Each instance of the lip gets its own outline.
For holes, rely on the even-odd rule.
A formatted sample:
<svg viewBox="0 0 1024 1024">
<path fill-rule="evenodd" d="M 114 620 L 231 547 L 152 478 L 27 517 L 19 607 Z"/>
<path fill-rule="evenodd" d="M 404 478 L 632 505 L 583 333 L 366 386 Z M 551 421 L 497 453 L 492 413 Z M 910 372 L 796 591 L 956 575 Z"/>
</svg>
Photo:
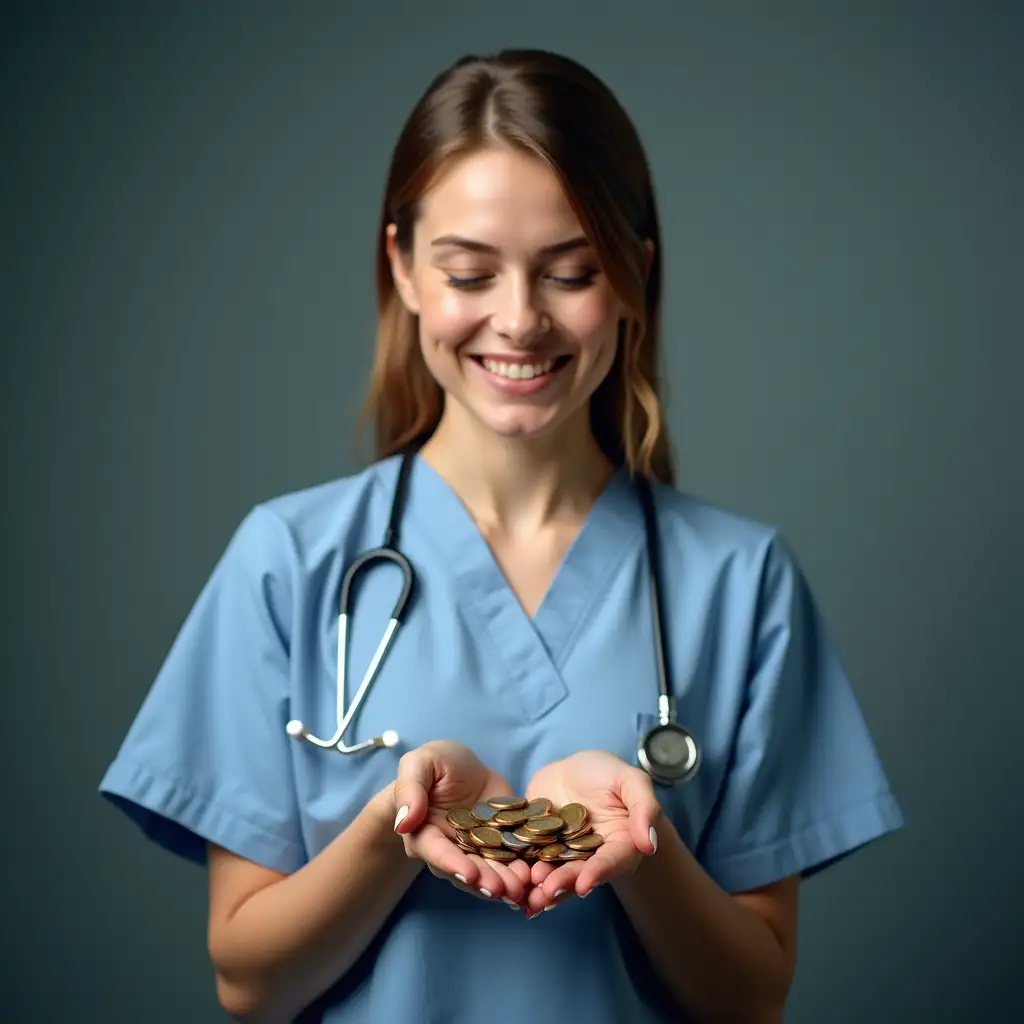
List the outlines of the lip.
<svg viewBox="0 0 1024 1024">
<path fill-rule="evenodd" d="M 542 376 L 529 379 L 509 379 L 490 372 L 482 363 L 483 359 L 509 363 L 514 361 L 505 357 L 472 355 L 469 360 L 474 369 L 490 387 L 505 395 L 516 397 L 533 396 L 548 389 L 557 384 L 563 370 L 570 363 L 572 359 L 534 354 L 526 359 L 515 359 L 517 363 L 529 365 L 549 359 L 557 360 L 560 365 Z"/>
<path fill-rule="evenodd" d="M 476 360 L 486 359 L 491 361 L 522 365 L 533 365 L 561 358 L 569 354 L 562 352 L 532 352 L 524 354 L 509 354 L 485 352 L 481 353 L 470 353 L 469 358 Z"/>
</svg>

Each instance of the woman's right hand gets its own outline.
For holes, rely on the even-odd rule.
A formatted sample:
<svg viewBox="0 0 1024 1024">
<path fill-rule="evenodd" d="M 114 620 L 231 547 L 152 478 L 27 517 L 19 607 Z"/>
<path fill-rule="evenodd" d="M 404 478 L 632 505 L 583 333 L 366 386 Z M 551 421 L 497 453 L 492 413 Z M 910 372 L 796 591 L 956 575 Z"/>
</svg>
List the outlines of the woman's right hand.
<svg viewBox="0 0 1024 1024">
<path fill-rule="evenodd" d="M 530 878 L 530 868 L 523 862 L 502 863 L 464 852 L 455 842 L 454 830 L 447 820 L 447 812 L 460 808 L 470 808 L 479 801 L 512 793 L 508 782 L 484 765 L 468 747 L 451 741 L 432 741 L 404 754 L 399 762 L 394 794 L 395 830 L 403 839 L 407 856 L 424 861 L 433 875 L 447 880 L 460 889 L 488 899 L 502 899 L 509 905 L 520 906 L 524 903 Z"/>
</svg>

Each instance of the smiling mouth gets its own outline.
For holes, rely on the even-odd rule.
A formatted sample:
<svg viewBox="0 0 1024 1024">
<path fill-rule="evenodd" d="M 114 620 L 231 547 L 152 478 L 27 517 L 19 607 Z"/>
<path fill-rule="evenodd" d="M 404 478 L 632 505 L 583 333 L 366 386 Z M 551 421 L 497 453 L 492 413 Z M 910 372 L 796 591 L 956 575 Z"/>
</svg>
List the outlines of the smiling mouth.
<svg viewBox="0 0 1024 1024">
<path fill-rule="evenodd" d="M 557 372 L 570 361 L 571 356 L 565 355 L 532 363 L 511 363 L 475 355 L 471 358 L 493 375 L 511 380 L 531 380 Z"/>
</svg>

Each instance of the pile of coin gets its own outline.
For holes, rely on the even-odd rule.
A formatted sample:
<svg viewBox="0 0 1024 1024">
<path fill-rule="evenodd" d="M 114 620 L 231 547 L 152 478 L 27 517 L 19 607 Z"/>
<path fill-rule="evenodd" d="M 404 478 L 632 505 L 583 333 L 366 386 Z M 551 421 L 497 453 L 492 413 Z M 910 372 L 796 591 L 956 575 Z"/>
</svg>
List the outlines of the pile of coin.
<svg viewBox="0 0 1024 1024">
<path fill-rule="evenodd" d="M 555 811 L 551 799 L 537 798 L 530 801 L 517 796 L 498 796 L 477 804 L 470 808 L 453 810 L 447 814 L 447 821 L 455 830 L 456 842 L 463 851 L 501 862 L 510 862 L 514 860 L 560 862 L 588 859 L 604 840 L 592 828 L 586 808 L 580 803 L 571 803 Z"/>
</svg>

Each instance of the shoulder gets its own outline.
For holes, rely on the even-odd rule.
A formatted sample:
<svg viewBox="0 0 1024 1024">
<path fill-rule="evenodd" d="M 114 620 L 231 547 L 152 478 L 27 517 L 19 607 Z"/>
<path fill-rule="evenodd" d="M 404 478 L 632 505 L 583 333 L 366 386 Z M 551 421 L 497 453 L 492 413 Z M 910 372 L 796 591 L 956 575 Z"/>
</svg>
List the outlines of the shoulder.
<svg viewBox="0 0 1024 1024">
<path fill-rule="evenodd" d="M 656 484 L 653 489 L 663 543 L 672 554 L 699 557 L 703 563 L 733 568 L 758 576 L 780 572 L 797 572 L 796 557 L 779 526 L 744 514 L 739 511 L 666 485 Z"/>
<path fill-rule="evenodd" d="M 375 523 L 385 512 L 387 498 L 384 481 L 394 470 L 394 459 L 387 459 L 350 474 L 264 498 L 252 506 L 240 522 L 229 547 L 254 564 L 283 570 L 287 568 L 306 569 L 321 563 L 349 541 L 359 543 L 365 532 L 380 533 Z"/>
</svg>

